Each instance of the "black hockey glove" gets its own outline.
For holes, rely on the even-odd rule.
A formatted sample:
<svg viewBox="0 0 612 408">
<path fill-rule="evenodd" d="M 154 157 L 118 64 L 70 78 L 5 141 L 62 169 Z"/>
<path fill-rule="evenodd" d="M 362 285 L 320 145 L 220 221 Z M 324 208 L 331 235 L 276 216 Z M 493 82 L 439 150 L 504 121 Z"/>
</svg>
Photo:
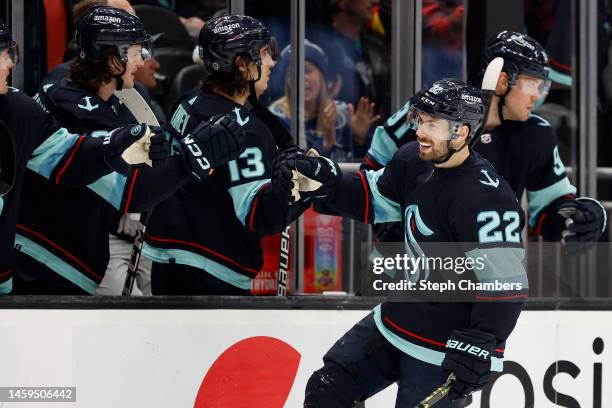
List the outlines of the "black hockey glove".
<svg viewBox="0 0 612 408">
<path fill-rule="evenodd" d="M 441 367 L 447 376 L 452 373 L 456 377 L 453 386 L 448 395 L 450 400 L 454 400 L 463 398 L 474 392 L 479 390 L 485 387 L 489 381 L 491 370 L 491 354 L 496 344 L 496 340 L 493 335 L 474 329 L 460 329 L 454 331 L 451 336 L 446 345 L 447 349 L 445 357 L 442 363 Z"/>
<path fill-rule="evenodd" d="M 225 115 L 211 118 L 210 121 L 201 123 L 188 135 L 180 140 L 182 147 L 182 155 L 186 158 L 188 166 L 192 172 L 198 179 L 202 179 L 208 176 L 213 169 L 223 165 L 232 160 L 236 159 L 245 148 L 246 142 L 246 135 L 241 127 L 229 113 Z"/>
<path fill-rule="evenodd" d="M 171 154 L 171 138 L 169 133 L 161 128 L 156 127 L 152 127 L 153 135 L 150 139 L 149 158 L 154 166 L 166 160 Z"/>
<path fill-rule="evenodd" d="M 592 247 L 598 240 L 606 226 L 607 216 L 604 208 L 598 201 L 587 197 L 584 197 L 565 202 L 559 206 L 558 212 L 564 219 L 565 228 L 561 234 L 563 242 L 566 242 L 565 252 L 569 254 L 580 254 Z"/>
<path fill-rule="evenodd" d="M 146 142 L 141 140 L 147 132 L 148 128 L 146 124 L 138 124 L 116 129 L 112 131 L 104 138 L 103 145 L 103 149 L 104 159 L 107 165 L 116 172 L 126 175 L 130 171 L 133 166 L 144 164 L 146 162 L 130 163 L 121 155 L 136 142 L 142 142 L 143 146 Z M 146 158 L 145 147 L 142 147 L 143 157 Z"/>
<path fill-rule="evenodd" d="M 292 191 L 298 187 L 297 180 L 297 173 L 294 173 L 288 163 L 293 163 L 295 155 L 304 155 L 305 153 L 295 145 L 281 151 L 274 160 L 272 169 L 271 180 L 271 184 L 286 197 L 288 201 L 292 202 Z"/>
<path fill-rule="evenodd" d="M 541 228 L 537 231 L 546 239 L 552 241 L 560 241 L 566 244 L 564 247 L 564 252 L 569 255 L 576 255 L 584 252 L 593 246 L 599 238 L 606 226 L 606 212 L 599 202 L 587 197 L 573 199 L 561 198 L 550 204 L 545 213 L 541 214 L 539 223 Z"/>
<path fill-rule="evenodd" d="M 333 198 L 342 178 L 342 173 L 337 163 L 325 157 L 320 156 L 315 149 L 309 149 L 307 154 L 295 148 L 295 150 L 280 155 L 275 162 L 273 168 L 272 182 L 276 187 L 285 191 L 289 191 L 288 195 L 290 202 L 302 201 L 304 203 L 308 203 L 314 199 Z"/>
</svg>

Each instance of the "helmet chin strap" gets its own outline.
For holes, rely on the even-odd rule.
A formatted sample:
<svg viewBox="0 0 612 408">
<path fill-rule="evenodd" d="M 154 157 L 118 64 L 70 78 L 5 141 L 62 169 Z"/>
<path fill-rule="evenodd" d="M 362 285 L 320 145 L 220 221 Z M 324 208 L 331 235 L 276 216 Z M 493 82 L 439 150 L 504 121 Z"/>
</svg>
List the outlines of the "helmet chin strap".
<svg viewBox="0 0 612 408">
<path fill-rule="evenodd" d="M 447 141 L 447 154 L 441 159 L 437 160 L 433 160 L 433 163 L 438 164 L 442 164 L 446 162 L 456 153 L 460 151 L 466 147 L 469 143 L 470 142 L 466 140 L 466 141 L 460 148 L 456 149 L 455 149 L 451 147 L 451 143 L 454 138 L 452 138 Z"/>
<path fill-rule="evenodd" d="M 257 79 L 249 81 L 248 80 L 249 94 L 248 99 L 251 104 L 259 103 L 258 98 L 256 93 L 255 84 L 261 77 L 261 66 L 257 64 L 257 68 L 258 74 Z"/>
<path fill-rule="evenodd" d="M 122 77 L 125 73 L 127 68 L 127 64 L 122 63 L 123 69 L 123 71 L 119 74 L 115 74 L 111 76 L 116 79 L 117 83 L 116 88 L 119 92 L 120 91 L 122 90 L 124 85 L 124 81 Z"/>
<path fill-rule="evenodd" d="M 505 104 L 505 99 L 506 97 L 509 93 L 511 89 L 511 85 L 509 82 L 506 91 L 501 95 L 494 94 L 499 98 L 498 105 L 498 115 L 500 119 L 500 122 L 504 123 L 503 108 Z"/>
</svg>

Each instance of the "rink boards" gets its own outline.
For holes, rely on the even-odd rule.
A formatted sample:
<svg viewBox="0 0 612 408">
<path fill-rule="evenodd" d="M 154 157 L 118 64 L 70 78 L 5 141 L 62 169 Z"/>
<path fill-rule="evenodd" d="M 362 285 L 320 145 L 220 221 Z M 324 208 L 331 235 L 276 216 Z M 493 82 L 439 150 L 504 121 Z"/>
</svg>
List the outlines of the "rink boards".
<svg viewBox="0 0 612 408">
<path fill-rule="evenodd" d="M 311 372 L 321 366 L 321 356 L 348 329 L 369 311 L 362 310 L 55 310 L 0 309 L 0 349 L 2 353 L 0 368 L 0 386 L 74 386 L 77 390 L 77 403 L 53 403 L 53 407 L 238 407 L 249 400 L 246 406 L 268 408 L 301 406 L 305 384 Z M 525 311 L 507 346 L 506 357 L 508 373 L 499 378 L 486 397 L 476 394 L 470 407 L 516 408 L 526 406 L 557 407 L 550 399 L 564 400 L 579 407 L 612 407 L 612 387 L 601 387 L 612 380 L 612 311 Z M 393 386 L 367 402 L 365 407 L 394 407 L 394 391 Z M 10 403 L 8 407 L 31 406 L 23 403 Z"/>
</svg>

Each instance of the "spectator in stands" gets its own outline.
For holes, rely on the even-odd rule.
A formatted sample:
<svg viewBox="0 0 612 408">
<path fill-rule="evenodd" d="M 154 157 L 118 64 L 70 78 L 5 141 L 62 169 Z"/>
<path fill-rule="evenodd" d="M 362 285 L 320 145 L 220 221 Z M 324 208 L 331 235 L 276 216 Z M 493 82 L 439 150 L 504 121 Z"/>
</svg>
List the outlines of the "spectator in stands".
<svg viewBox="0 0 612 408">
<path fill-rule="evenodd" d="M 131 4 L 147 4 L 167 8 L 179 15 L 180 20 L 191 37 L 197 39 L 200 31 L 204 25 L 204 21 L 212 16 L 214 12 L 228 6 L 224 0 L 177 0 L 173 1 L 157 0 L 134 0 Z"/>
<path fill-rule="evenodd" d="M 155 89 L 157 85 L 157 79 L 156 74 L 160 67 L 160 64 L 155 57 L 155 51 L 153 51 L 153 55 L 149 60 L 145 61 L 144 65 L 137 70 L 134 77 L 136 82 L 143 86 L 141 87 L 135 86 L 139 93 L 141 93 L 145 99 L 149 104 L 160 124 L 160 125 L 164 126 L 167 122 L 163 108 L 159 104 L 156 100 L 152 98 L 149 92 Z M 158 39 L 162 37 L 163 33 L 152 36 L 153 43 L 155 43 Z"/>
<path fill-rule="evenodd" d="M 463 29 L 464 7 L 463 0 L 424 0 L 422 8 L 423 24 L 423 41 L 422 66 L 428 68 L 422 70 L 422 87 L 426 88 L 439 78 L 459 78 L 463 76 Z"/>
<path fill-rule="evenodd" d="M 308 147 L 316 148 L 323 155 L 337 161 L 346 161 L 352 158 L 352 137 L 349 107 L 345 102 L 332 99 L 328 97 L 326 77 L 327 79 L 328 65 L 327 56 L 318 45 L 305 40 L 304 48 L 305 54 L 304 79 L 304 88 L 305 130 Z M 288 67 L 291 61 L 291 46 L 287 46 L 281 54 L 281 60 L 277 70 L 285 84 L 285 95 L 271 104 L 270 110 L 279 117 L 286 127 L 290 128 L 291 111 L 290 106 L 290 94 L 292 89 Z"/>
<path fill-rule="evenodd" d="M 330 70 L 336 72 L 343 81 L 337 98 L 357 105 L 356 114 L 365 115 L 369 121 L 367 127 L 363 126 L 364 120 L 352 123 L 355 157 L 362 157 L 368 149 L 372 125 L 380 117 L 374 114 L 374 108 L 383 115 L 388 115 L 390 107 L 390 74 L 388 50 L 383 40 L 373 32 L 367 26 L 372 14 L 372 0 L 333 0 L 332 4 L 333 20 L 333 30 L 328 34 L 329 40 L 321 44 L 326 53 L 330 58 Z"/>
</svg>

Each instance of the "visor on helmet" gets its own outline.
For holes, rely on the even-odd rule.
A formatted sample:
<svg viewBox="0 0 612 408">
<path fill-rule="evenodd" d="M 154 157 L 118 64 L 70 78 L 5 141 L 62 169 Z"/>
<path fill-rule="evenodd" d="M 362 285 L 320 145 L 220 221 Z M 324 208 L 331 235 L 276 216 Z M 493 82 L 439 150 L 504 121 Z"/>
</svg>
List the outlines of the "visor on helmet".
<svg viewBox="0 0 612 408">
<path fill-rule="evenodd" d="M 551 80 L 549 79 L 532 78 L 521 76 L 519 76 L 516 81 L 515 86 L 519 89 L 525 94 L 536 97 L 540 98 L 548 94 L 551 84 Z"/>
<path fill-rule="evenodd" d="M 140 57 L 145 62 L 152 58 L 153 52 L 153 43 L 151 35 L 146 35 L 144 40 L 141 42 L 133 44 L 118 45 L 117 48 L 121 58 L 123 62 L 127 63 L 129 59 Z M 139 51 L 134 53 L 129 52 L 129 48 L 133 45 L 140 45 L 141 47 Z"/>
<path fill-rule="evenodd" d="M 7 52 L 8 56 L 15 65 L 19 64 L 19 48 L 16 42 L 14 41 L 9 41 L 11 42 L 6 42 L 0 43 L 0 50 L 8 49 L 7 50 Z"/>
<path fill-rule="evenodd" d="M 424 135 L 439 140 L 450 140 L 459 130 L 463 123 L 452 121 L 423 111 L 413 106 L 409 110 L 407 117 L 407 124 L 418 132 L 419 128 Z"/>
</svg>

